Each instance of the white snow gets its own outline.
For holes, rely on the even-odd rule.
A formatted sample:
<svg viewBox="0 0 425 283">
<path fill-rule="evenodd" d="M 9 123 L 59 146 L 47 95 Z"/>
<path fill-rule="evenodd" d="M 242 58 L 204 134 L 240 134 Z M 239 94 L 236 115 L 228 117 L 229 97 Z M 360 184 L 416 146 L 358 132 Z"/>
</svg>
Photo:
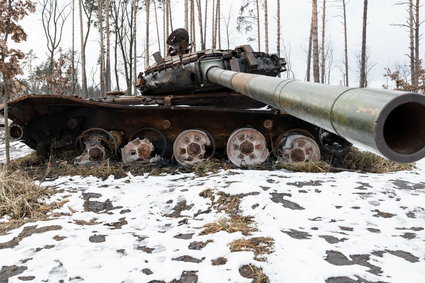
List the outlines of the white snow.
<svg viewBox="0 0 425 283">
<path fill-rule="evenodd" d="M 101 180 L 93 177 L 82 178 L 65 176 L 42 184 L 63 190 L 53 198 L 70 200 L 54 213 L 64 213 L 50 221 L 29 223 L 0 237 L 0 268 L 14 265 L 28 267 L 20 274 L 9 278 L 9 282 L 20 282 L 23 277 L 34 276 L 33 282 L 148 282 L 155 280 L 170 281 L 181 278 L 183 271 L 195 271 L 199 282 L 251 282 L 252 280 L 241 276 L 239 269 L 242 265 L 251 264 L 261 267 L 272 282 L 349 282 L 347 278 L 372 282 L 425 282 L 425 160 L 421 160 L 416 171 L 384 174 L 334 173 L 319 174 L 278 171 L 234 170 L 224 171 L 205 177 L 198 177 L 193 174 L 154 176 L 134 176 L 130 174 L 125 178 Z M 211 201 L 198 195 L 206 189 L 231 194 L 251 194 L 241 198 L 241 214 L 254 216 L 256 231 L 250 237 L 237 233 L 220 232 L 201 236 L 199 227 L 227 216 L 224 212 L 196 213 L 208 209 Z M 266 256 L 266 262 L 255 261 L 253 252 L 230 252 L 229 245 L 233 240 L 253 237 L 270 237 L 274 239 L 274 252 Z M 36 234 L 23 238 L 14 248 L 1 248 L 3 243 L 7 243 L 29 226 L 40 228 L 59 224 L 61 229 Z M 97 194 L 88 201 L 104 202 L 109 200 L 116 209 L 98 212 L 87 211 L 87 193 Z M 175 205 L 184 200 L 191 209 L 181 211 L 181 217 L 171 218 Z M 29 149 L 19 143 L 13 143 L 13 157 L 27 154 Z M 189 249 L 189 244 L 195 241 L 205 242 L 209 240 L 213 241 L 200 250 Z M 182 256 L 189 256 L 202 261 L 198 263 L 172 260 Z M 227 258 L 227 264 L 213 266 L 210 261 L 219 257 Z M 105 235 L 105 242 L 90 242 L 94 235 Z M 181 234 L 193 234 L 191 239 L 175 238 Z M 367 255 L 365 261 L 354 255 Z M 148 269 L 154 274 L 146 275 L 143 269 Z M 339 281 L 332 281 L 332 277 L 344 277 Z M 82 220 L 95 225 L 80 225 Z"/>
</svg>

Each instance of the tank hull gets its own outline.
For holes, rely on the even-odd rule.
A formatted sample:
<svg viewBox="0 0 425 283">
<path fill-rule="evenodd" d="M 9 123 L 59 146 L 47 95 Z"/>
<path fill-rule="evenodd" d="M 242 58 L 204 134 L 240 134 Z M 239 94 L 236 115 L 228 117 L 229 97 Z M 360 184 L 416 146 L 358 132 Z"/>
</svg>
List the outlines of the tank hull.
<svg viewBox="0 0 425 283">
<path fill-rule="evenodd" d="M 225 149 L 228 138 L 236 129 L 247 127 L 256 129 L 266 138 L 268 146 L 272 149 L 274 141 L 283 133 L 293 129 L 302 129 L 313 136 L 317 127 L 283 112 L 279 112 L 265 107 L 256 109 L 202 106 L 168 105 L 145 105 L 140 98 L 134 97 L 126 99 L 113 99 L 102 101 L 84 100 L 79 98 L 50 95 L 36 95 L 23 97 L 14 101 L 10 102 L 10 118 L 23 128 L 22 141 L 42 155 L 47 156 L 52 150 L 71 149 L 75 148 L 76 139 L 80 134 L 89 129 L 98 128 L 113 132 L 120 132 L 122 135 L 118 146 L 121 147 L 129 142 L 133 134 L 139 130 L 145 128 L 154 129 L 162 133 L 167 141 L 165 157 L 170 158 L 172 154 L 172 145 L 177 136 L 183 131 L 190 129 L 201 129 L 208 133 L 213 138 L 217 155 L 223 154 Z"/>
</svg>

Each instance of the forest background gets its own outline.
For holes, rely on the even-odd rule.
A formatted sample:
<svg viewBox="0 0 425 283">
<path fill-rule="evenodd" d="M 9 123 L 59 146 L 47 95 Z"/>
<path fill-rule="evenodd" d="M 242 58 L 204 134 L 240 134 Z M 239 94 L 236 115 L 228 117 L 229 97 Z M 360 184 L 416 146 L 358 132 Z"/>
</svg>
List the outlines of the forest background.
<svg viewBox="0 0 425 283">
<path fill-rule="evenodd" d="M 418 84 L 421 67 L 417 68 L 416 82 L 412 81 L 411 55 L 417 50 L 419 56 L 413 64 L 417 66 L 421 63 L 420 41 L 421 37 L 421 4 L 419 0 L 375 0 L 371 1 L 359 0 L 240 0 L 230 1 L 208 0 L 127 0 L 123 1 L 103 0 L 41 0 L 36 3 L 36 11 L 22 20 L 21 24 L 28 35 L 27 41 L 15 45 L 26 55 L 22 62 L 24 74 L 20 77 L 27 85 L 25 91 L 18 92 L 14 97 L 32 93 L 82 94 L 83 53 L 80 40 L 82 34 L 85 47 L 85 75 L 87 83 L 88 97 L 95 97 L 106 91 L 123 91 L 129 94 L 138 93 L 132 86 L 138 73 L 154 62 L 151 54 L 159 50 L 163 56 L 166 49 L 164 39 L 174 29 L 182 27 L 188 29 L 194 40 L 196 50 L 215 47 L 225 49 L 248 43 L 256 50 L 278 54 L 288 60 L 288 72 L 282 76 L 304 80 L 314 80 L 314 44 L 309 44 L 314 28 L 312 18 L 317 15 L 317 46 L 320 82 L 338 85 L 359 86 L 364 16 L 364 4 L 368 5 L 367 17 L 366 68 L 366 85 L 377 88 L 403 88 L 403 82 Z M 410 25 L 417 23 L 415 32 L 420 36 L 417 47 L 414 42 L 412 46 Z M 410 1 L 414 15 L 419 17 L 412 20 L 409 13 Z M 309 45 L 312 52 L 309 56 Z"/>
</svg>

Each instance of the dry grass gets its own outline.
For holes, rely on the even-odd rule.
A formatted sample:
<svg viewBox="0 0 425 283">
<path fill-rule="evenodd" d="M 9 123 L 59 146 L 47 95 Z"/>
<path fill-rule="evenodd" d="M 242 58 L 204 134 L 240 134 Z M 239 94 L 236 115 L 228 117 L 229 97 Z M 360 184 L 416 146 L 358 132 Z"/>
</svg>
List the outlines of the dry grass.
<svg viewBox="0 0 425 283">
<path fill-rule="evenodd" d="M 17 220 L 27 218 L 40 218 L 45 216 L 47 212 L 55 208 L 47 205 L 42 201 L 53 193 L 51 189 L 37 185 L 33 181 L 28 175 L 20 171 L 7 172 L 3 168 L 0 172 L 0 217 L 7 215 L 11 217 L 11 219 Z"/>
<path fill-rule="evenodd" d="M 238 214 L 240 211 L 239 207 L 240 205 L 240 196 L 236 195 L 230 195 L 223 192 L 218 192 L 217 194 L 219 197 L 217 201 L 216 199 L 213 203 L 213 207 L 219 212 L 225 211 L 227 214 L 234 215 Z"/>
<path fill-rule="evenodd" d="M 35 152 L 16 160 L 12 164 L 12 170 L 24 170 L 32 177 L 41 180 L 45 178 L 56 178 L 62 176 L 75 176 L 77 175 L 85 177 L 92 175 L 101 179 L 106 179 L 111 175 L 118 178 L 127 176 L 123 168 L 124 166 L 122 162 L 115 162 L 107 160 L 95 165 L 80 166 L 73 164 L 73 158 L 69 152 L 65 152 L 60 156 L 54 156 L 47 162 L 41 161 Z"/>
<path fill-rule="evenodd" d="M 353 148 L 342 161 L 342 167 L 352 170 L 371 173 L 380 173 L 395 172 L 400 171 L 411 170 L 415 168 L 415 164 L 406 164 L 393 162 L 372 153 L 368 152 L 362 152 L 355 148 Z"/>
<path fill-rule="evenodd" d="M 249 235 L 253 232 L 257 231 L 257 229 L 251 226 L 254 222 L 252 216 L 243 216 L 235 215 L 228 218 L 222 218 L 212 223 L 209 223 L 199 228 L 204 230 L 200 231 L 200 235 L 204 235 L 217 233 L 221 231 L 225 231 L 229 233 L 241 232 L 244 235 Z"/>
<path fill-rule="evenodd" d="M 250 264 L 248 265 L 240 266 L 239 271 L 242 276 L 246 278 L 253 279 L 251 283 L 269 283 L 270 281 L 267 275 L 264 274 L 262 268 L 260 268 L 254 265 Z"/>
<path fill-rule="evenodd" d="M 198 195 L 204 198 L 208 198 L 212 200 L 213 201 L 215 197 L 214 198 L 214 193 L 212 189 L 206 189 L 204 190 Z"/>
<path fill-rule="evenodd" d="M 294 163 L 286 162 L 278 162 L 275 166 L 276 169 L 284 169 L 295 172 L 319 173 L 324 173 L 332 171 L 330 166 L 329 163 L 322 161 L 318 162 L 292 162 Z"/>
<path fill-rule="evenodd" d="M 211 174 L 215 174 L 219 172 L 221 170 L 227 170 L 231 168 L 231 165 L 229 161 L 220 160 L 211 158 L 208 159 L 195 165 L 192 169 L 194 173 L 198 176 L 203 177 Z"/>
<path fill-rule="evenodd" d="M 259 256 L 263 255 L 273 253 L 274 239 L 267 237 L 255 237 L 248 239 L 241 239 L 235 240 L 230 243 L 230 248 L 231 252 L 250 251 L 254 252 L 254 259 L 258 261 L 264 261 L 267 259 Z"/>
</svg>

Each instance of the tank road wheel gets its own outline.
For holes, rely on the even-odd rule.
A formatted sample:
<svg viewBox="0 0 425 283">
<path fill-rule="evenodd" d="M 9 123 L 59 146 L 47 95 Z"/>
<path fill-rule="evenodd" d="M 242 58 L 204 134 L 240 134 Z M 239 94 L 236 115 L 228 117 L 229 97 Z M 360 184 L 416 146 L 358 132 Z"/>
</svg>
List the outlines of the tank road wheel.
<svg viewBox="0 0 425 283">
<path fill-rule="evenodd" d="M 117 140 L 112 133 L 100 128 L 90 128 L 78 136 L 76 140 L 76 148 L 80 155 L 76 159 L 76 163 L 80 165 L 99 162 L 115 154 L 118 146 Z"/>
<path fill-rule="evenodd" d="M 173 154 L 177 162 L 181 165 L 188 168 L 193 166 L 203 161 L 208 157 L 213 155 L 215 150 L 214 140 L 211 135 L 206 132 L 202 130 L 191 129 L 184 131 L 178 135 L 174 143 L 173 148 Z"/>
<path fill-rule="evenodd" d="M 227 155 L 230 161 L 235 165 L 239 167 L 257 165 L 262 163 L 268 158 L 269 152 L 266 146 L 266 141 L 264 136 L 258 131 L 254 129 L 250 128 L 240 128 L 233 132 L 229 138 L 226 147 Z"/>
<path fill-rule="evenodd" d="M 309 134 L 302 131 L 293 131 L 284 133 L 280 135 L 276 141 L 274 149 L 274 153 L 278 160 L 278 161 L 291 162 L 317 162 L 321 160 L 320 148 L 314 140 Z"/>
<path fill-rule="evenodd" d="M 153 128 L 142 128 L 133 133 L 130 138 L 128 144 L 121 149 L 122 159 L 125 165 L 130 166 L 141 166 L 155 164 L 161 161 L 166 151 L 167 147 L 167 142 L 166 138 L 164 134 L 158 130 Z"/>
</svg>

